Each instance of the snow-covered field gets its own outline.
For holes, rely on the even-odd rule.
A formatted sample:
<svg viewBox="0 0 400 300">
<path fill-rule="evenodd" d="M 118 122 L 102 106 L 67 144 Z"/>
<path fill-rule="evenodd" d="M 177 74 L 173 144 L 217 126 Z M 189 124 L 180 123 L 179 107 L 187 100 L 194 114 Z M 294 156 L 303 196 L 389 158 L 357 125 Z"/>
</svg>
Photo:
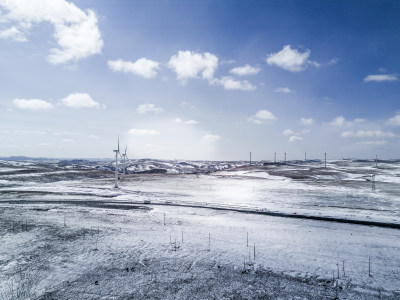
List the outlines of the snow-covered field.
<svg viewBox="0 0 400 300">
<path fill-rule="evenodd" d="M 329 162 L 326 169 L 319 161 L 280 164 L 257 163 L 251 166 L 244 162 L 197 162 L 138 160 L 127 163 L 128 176 L 119 182 L 120 189 L 113 189 L 113 164 L 108 162 L 20 162 L 0 161 L 0 299 L 141 299 L 145 298 L 172 299 L 335 299 L 400 299 L 400 161 L 379 162 L 347 160 Z M 371 222 L 377 226 L 350 224 L 351 221 Z M 375 174 L 376 189 L 372 190 L 371 174 Z M 328 221 L 317 221 L 312 217 L 318 217 Z"/>
</svg>

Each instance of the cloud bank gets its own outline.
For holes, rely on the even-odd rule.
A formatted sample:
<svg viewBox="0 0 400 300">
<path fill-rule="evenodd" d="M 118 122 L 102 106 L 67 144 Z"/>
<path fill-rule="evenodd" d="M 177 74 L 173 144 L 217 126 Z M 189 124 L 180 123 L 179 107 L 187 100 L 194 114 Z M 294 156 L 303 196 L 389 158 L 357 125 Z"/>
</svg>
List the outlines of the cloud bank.
<svg viewBox="0 0 400 300">
<path fill-rule="evenodd" d="M 74 62 L 92 55 L 101 53 L 104 44 L 98 26 L 98 20 L 96 14 L 91 10 L 84 11 L 80 9 L 73 3 L 63 0 L 53 0 L 49 1 L 45 0 L 20 0 L 16 1 L 0 0 L 0 7 L 3 11 L 1 18 L 3 24 L 9 25 L 9 27 L 0 31 L 0 38 L 8 39 L 12 39 L 19 42 L 26 42 L 30 31 L 34 24 L 49 23 L 53 26 L 54 31 L 53 36 L 58 44 L 58 48 L 52 48 L 47 58 L 50 63 L 56 65 Z"/>
</svg>

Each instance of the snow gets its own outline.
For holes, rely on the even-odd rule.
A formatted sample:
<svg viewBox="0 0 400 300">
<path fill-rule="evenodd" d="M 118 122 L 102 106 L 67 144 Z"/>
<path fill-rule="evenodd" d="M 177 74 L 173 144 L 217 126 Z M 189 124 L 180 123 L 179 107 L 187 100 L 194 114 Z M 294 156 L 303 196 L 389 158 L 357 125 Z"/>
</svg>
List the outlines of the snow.
<svg viewBox="0 0 400 300">
<path fill-rule="evenodd" d="M 301 162 L 288 165 L 264 165 L 260 163 L 251 167 L 242 162 L 166 162 L 151 160 L 140 162 L 143 169 L 163 166 L 168 172 L 163 174 L 130 174 L 119 182 L 120 189 L 113 189 L 113 173 L 99 168 L 109 163 L 96 162 L 78 170 L 67 165 L 60 167 L 55 163 L 30 165 L 29 170 L 18 176 L 19 166 L 12 162 L 1 162 L 2 167 L 16 170 L 14 175 L 8 171 L 0 174 L 0 299 L 13 299 L 17 293 L 24 293 L 26 299 L 106 299 L 153 298 L 177 299 L 235 298 L 333 299 L 337 292 L 340 299 L 377 299 L 381 296 L 388 299 L 400 298 L 400 230 L 371 226 L 259 215 L 250 212 L 264 211 L 355 220 L 367 220 L 384 223 L 400 224 L 399 187 L 398 177 L 400 165 L 397 161 L 380 163 L 377 169 L 373 162 L 347 161 L 329 162 L 327 169 L 315 162 L 308 164 Z M 359 179 L 366 177 L 376 173 L 376 190 L 371 190 L 371 181 Z M 216 171 L 200 173 L 201 169 Z"/>
</svg>

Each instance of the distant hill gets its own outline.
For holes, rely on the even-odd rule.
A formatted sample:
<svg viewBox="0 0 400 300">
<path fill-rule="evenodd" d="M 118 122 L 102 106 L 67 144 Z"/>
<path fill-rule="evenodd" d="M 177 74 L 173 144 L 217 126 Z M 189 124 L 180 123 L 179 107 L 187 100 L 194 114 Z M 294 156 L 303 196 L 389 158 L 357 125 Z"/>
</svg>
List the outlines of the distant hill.
<svg viewBox="0 0 400 300">
<path fill-rule="evenodd" d="M 83 158 L 85 159 L 77 158 L 55 158 L 37 157 L 17 156 L 11 156 L 9 157 L 0 157 L 0 160 L 9 161 L 76 161 L 105 161 L 114 160 L 111 158 L 106 158 L 108 159 L 100 158 Z"/>
</svg>

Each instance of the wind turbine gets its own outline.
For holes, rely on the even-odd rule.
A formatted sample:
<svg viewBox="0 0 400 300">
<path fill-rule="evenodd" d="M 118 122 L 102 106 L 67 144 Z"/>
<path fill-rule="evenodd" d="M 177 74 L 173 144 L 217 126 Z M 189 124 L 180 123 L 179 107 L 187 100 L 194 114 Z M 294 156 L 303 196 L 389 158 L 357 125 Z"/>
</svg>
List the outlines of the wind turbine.
<svg viewBox="0 0 400 300">
<path fill-rule="evenodd" d="M 122 154 L 121 155 L 123 158 L 123 178 L 125 177 L 126 173 L 125 164 L 126 160 L 130 160 L 129 159 L 126 153 L 127 149 L 127 145 L 126 144 L 125 152 Z"/>
<path fill-rule="evenodd" d="M 113 150 L 113 152 L 115 152 L 116 165 L 115 166 L 115 188 L 118 188 L 118 154 L 120 154 L 119 139 L 119 135 L 118 137 L 118 148 L 117 150 Z"/>
</svg>

